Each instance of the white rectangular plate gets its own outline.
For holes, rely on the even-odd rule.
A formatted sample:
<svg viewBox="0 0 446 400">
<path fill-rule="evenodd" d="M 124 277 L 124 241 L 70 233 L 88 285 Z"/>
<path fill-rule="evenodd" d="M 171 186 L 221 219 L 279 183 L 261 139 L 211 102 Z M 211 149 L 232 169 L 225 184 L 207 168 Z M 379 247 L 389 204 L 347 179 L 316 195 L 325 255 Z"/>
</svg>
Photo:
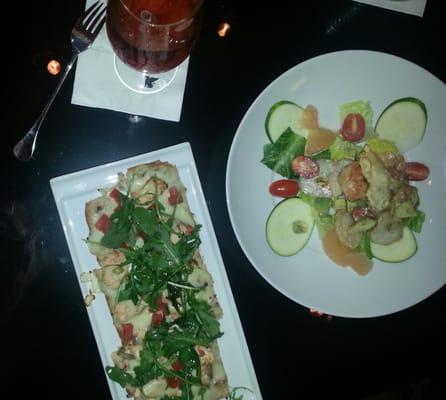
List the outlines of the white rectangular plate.
<svg viewBox="0 0 446 400">
<path fill-rule="evenodd" d="M 80 274 L 98 267 L 95 256 L 91 255 L 84 240 L 88 235 L 88 229 L 85 217 L 85 203 L 99 196 L 98 189 L 114 185 L 117 181 L 117 173 L 126 171 L 129 167 L 158 160 L 168 162 L 176 166 L 181 179 L 187 190 L 187 200 L 197 223 L 202 225 L 200 236 L 202 242 L 200 252 L 208 269 L 214 280 L 215 290 L 224 315 L 220 323 L 224 335 L 218 340 L 222 358 L 228 377 L 230 388 L 243 386 L 253 390 L 243 392 L 244 400 L 262 400 L 256 377 L 230 286 L 206 203 L 203 194 L 192 151 L 189 143 L 183 143 L 171 147 L 104 165 L 57 177 L 50 180 L 51 187 L 83 296 L 88 294 L 90 284 L 80 281 Z M 112 365 L 111 354 L 121 344 L 103 295 L 97 295 L 95 300 L 87 309 L 89 317 L 104 368 L 108 365 Z M 125 391 L 116 383 L 107 378 L 113 399 L 127 399 Z"/>
</svg>

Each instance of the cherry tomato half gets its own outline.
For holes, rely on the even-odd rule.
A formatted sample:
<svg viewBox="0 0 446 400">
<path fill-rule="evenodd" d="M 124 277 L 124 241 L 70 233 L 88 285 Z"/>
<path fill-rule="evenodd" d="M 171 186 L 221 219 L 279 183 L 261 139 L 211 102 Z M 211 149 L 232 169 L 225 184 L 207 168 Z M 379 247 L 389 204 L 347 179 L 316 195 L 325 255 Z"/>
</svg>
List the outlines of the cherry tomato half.
<svg viewBox="0 0 446 400">
<path fill-rule="evenodd" d="M 292 161 L 291 165 L 292 171 L 293 169 L 294 174 L 298 175 L 305 179 L 310 179 L 318 176 L 320 171 L 319 165 L 317 161 L 310 157 L 306 156 L 298 156 Z"/>
<path fill-rule="evenodd" d="M 351 113 L 346 116 L 343 122 L 341 130 L 341 134 L 344 139 L 351 142 L 358 142 L 364 137 L 365 133 L 365 121 L 361 114 L 357 113 Z"/>
<path fill-rule="evenodd" d="M 280 197 L 293 197 L 297 195 L 300 189 L 298 182 L 294 180 L 286 179 L 283 179 L 272 182 L 269 187 L 269 191 L 272 195 Z"/>
<path fill-rule="evenodd" d="M 417 162 L 407 162 L 405 165 L 405 172 L 407 179 L 408 179 L 412 181 L 420 181 L 424 180 L 428 177 L 430 172 L 428 167 L 425 165 L 421 163 Z"/>
</svg>

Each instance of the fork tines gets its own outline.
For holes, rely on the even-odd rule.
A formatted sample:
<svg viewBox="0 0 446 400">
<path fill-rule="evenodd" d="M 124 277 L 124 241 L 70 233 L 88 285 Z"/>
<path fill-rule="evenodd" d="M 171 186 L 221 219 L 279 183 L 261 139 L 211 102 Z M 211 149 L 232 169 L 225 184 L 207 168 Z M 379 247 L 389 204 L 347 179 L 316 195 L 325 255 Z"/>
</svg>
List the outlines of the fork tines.
<svg viewBox="0 0 446 400">
<path fill-rule="evenodd" d="M 91 6 L 87 9 L 83 17 L 80 22 L 84 28 L 89 31 L 94 35 L 99 32 L 103 25 L 105 21 L 104 17 L 106 12 L 106 7 L 102 1 L 97 1 Z"/>
</svg>

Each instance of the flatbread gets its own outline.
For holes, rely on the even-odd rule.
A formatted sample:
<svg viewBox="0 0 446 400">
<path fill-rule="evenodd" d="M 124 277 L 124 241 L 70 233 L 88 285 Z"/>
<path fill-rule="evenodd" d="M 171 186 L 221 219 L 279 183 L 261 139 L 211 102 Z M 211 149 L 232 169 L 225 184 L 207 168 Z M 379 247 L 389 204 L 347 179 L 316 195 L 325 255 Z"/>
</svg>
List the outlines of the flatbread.
<svg viewBox="0 0 446 400">
<path fill-rule="evenodd" d="M 107 369 L 110 378 L 114 377 L 112 371 L 135 376 L 135 368 L 141 369 L 144 363 L 141 359 L 144 349 L 147 348 L 148 332 L 164 324 L 171 332 L 183 330 L 178 324 L 185 320 L 185 314 L 181 296 L 172 299 L 173 293 L 183 290 L 194 293 L 193 305 L 197 302 L 217 320 L 221 318 L 223 313 L 214 290 L 212 277 L 209 273 L 197 247 L 187 259 L 187 278 L 179 284 L 170 281 L 162 290 L 156 306 L 150 305 L 142 297 L 138 297 L 136 302 L 126 296 L 134 265 L 127 260 L 126 252 L 143 251 L 150 242 L 151 238 L 139 228 L 132 229 L 136 236 L 128 236 L 134 243 L 124 242 L 116 248 L 108 248 L 103 243 L 120 222 L 116 216 L 128 199 L 133 200 L 132 207 L 139 208 L 144 217 L 155 215 L 154 210 L 163 210 L 157 214 L 157 224 L 171 223 L 170 242 L 174 248 L 179 242 L 184 243 L 198 228 L 196 222 L 187 202 L 186 189 L 180 179 L 176 167 L 166 162 L 157 161 L 152 163 L 137 165 L 119 174 L 118 182 L 115 186 L 100 190 L 101 196 L 86 203 L 85 216 L 89 231 L 87 242 L 91 253 L 96 256 L 99 268 L 92 272 L 100 289 L 104 293 L 116 328 L 122 340 L 122 346 L 111 355 L 115 366 Z M 199 376 L 200 385 L 187 383 L 180 374 L 185 373 L 185 369 L 179 360 L 175 360 L 181 349 L 167 357 L 161 357 L 157 360 L 168 372 L 141 382 L 137 385 L 119 382 L 127 391 L 128 395 L 138 399 L 160 399 L 164 396 L 180 397 L 183 390 L 191 390 L 194 399 L 216 400 L 227 397 L 229 393 L 227 378 L 221 358 L 217 340 L 215 339 L 206 345 L 192 344 L 200 365 L 195 368 L 196 378 Z M 172 268 L 183 263 L 180 259 L 179 264 L 172 263 Z"/>
</svg>

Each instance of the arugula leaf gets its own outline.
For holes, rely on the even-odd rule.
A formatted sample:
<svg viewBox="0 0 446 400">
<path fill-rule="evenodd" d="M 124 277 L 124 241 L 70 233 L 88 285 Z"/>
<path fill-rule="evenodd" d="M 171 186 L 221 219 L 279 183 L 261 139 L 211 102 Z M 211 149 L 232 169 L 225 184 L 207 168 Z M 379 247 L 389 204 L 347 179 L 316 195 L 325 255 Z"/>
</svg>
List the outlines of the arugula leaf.
<svg viewBox="0 0 446 400">
<path fill-rule="evenodd" d="M 200 370 L 200 360 L 198 354 L 193 347 L 189 347 L 179 350 L 178 354 L 178 358 L 181 363 L 186 371 L 191 370 L 198 369 L 198 373 L 196 378 L 200 379 L 201 375 Z M 190 378 L 194 378 L 191 376 L 187 377 Z"/>
<path fill-rule="evenodd" d="M 303 137 L 295 133 L 289 128 L 278 138 L 278 140 L 274 143 L 265 145 L 263 153 L 264 153 L 263 158 L 261 162 L 274 171 L 286 178 L 290 178 L 294 176 L 294 174 L 291 168 L 291 162 L 296 157 L 304 154 L 306 139 Z"/>
<path fill-rule="evenodd" d="M 108 376 L 111 380 L 116 381 L 120 386 L 124 388 L 128 385 L 135 385 L 136 381 L 134 377 L 132 375 L 117 367 L 112 367 L 108 366 L 107 368 L 106 366 L 106 372 Z"/>
<path fill-rule="evenodd" d="M 122 247 L 124 243 L 134 244 L 135 240 L 131 234 L 132 228 L 131 224 L 125 220 L 126 216 L 122 217 L 120 212 L 112 214 L 111 218 L 112 224 L 110 228 L 101 239 L 101 244 L 108 248 L 117 249 Z"/>
<path fill-rule="evenodd" d="M 238 396 L 237 393 L 237 392 L 241 390 L 251 392 L 249 393 L 253 393 L 253 391 L 247 387 L 239 386 L 237 387 L 232 388 L 229 394 L 228 400 L 243 400 L 243 394 L 242 394 Z"/>
<path fill-rule="evenodd" d="M 193 309 L 198 320 L 202 324 L 202 328 L 207 336 L 208 337 L 213 340 L 221 336 L 220 325 L 218 321 L 215 317 L 212 310 L 211 306 L 207 303 L 203 301 L 193 301 Z"/>
<path fill-rule="evenodd" d="M 218 325 L 218 331 L 216 328 L 212 333 L 216 336 L 210 336 L 207 330 L 203 329 L 195 316 L 189 314 L 187 317 L 183 317 L 175 321 L 176 325 L 182 330 L 174 330 L 164 339 L 164 347 L 166 354 L 172 354 L 178 350 L 182 350 L 193 347 L 197 345 L 207 347 L 217 338 L 222 335 L 219 329 L 219 324 L 215 317 L 210 316 L 208 320 L 215 320 L 210 324 L 217 323 Z"/>
<path fill-rule="evenodd" d="M 157 359 L 162 356 L 162 352 L 160 346 L 151 345 L 151 342 L 147 342 L 145 341 L 142 349 L 139 354 L 140 358 L 140 364 L 134 368 L 135 380 L 138 386 L 142 386 L 149 381 L 157 378 L 163 374 L 163 371 L 158 362 Z M 157 342 L 153 342 L 154 344 Z"/>
<path fill-rule="evenodd" d="M 130 245 L 134 245 L 136 241 L 136 237 L 133 225 L 133 214 L 135 209 L 134 200 L 120 193 L 121 205 L 110 217 L 112 224 L 110 228 L 101 239 L 101 244 L 108 248 L 117 249 L 122 247 L 125 242 Z"/>
<path fill-rule="evenodd" d="M 183 262 L 189 262 L 192 258 L 201 243 L 199 235 L 199 230 L 201 229 L 201 225 L 196 225 L 191 233 L 187 235 L 185 234 L 180 234 L 180 239 L 176 245 L 177 251 Z"/>
<path fill-rule="evenodd" d="M 126 262 L 130 263 L 132 266 L 126 278 L 127 280 L 123 283 L 124 289 L 120 290 L 119 301 L 130 299 L 136 304 L 142 299 L 153 308 L 156 309 L 156 299 L 160 296 L 162 291 L 167 287 L 167 283 L 176 272 L 178 270 L 171 268 L 171 264 L 164 258 L 164 254 L 158 250 L 154 251 L 152 246 L 151 252 L 148 252 L 146 246 L 142 248 L 136 248 L 131 251 L 122 250 L 126 256 Z"/>
<path fill-rule="evenodd" d="M 140 207 L 136 207 L 133 213 L 134 221 L 140 230 L 149 237 L 154 234 L 157 229 L 158 222 L 157 221 L 157 215 L 155 209 L 147 209 Z"/>
<path fill-rule="evenodd" d="M 110 229 L 102 239 L 101 244 L 110 248 L 119 248 L 125 257 L 125 265 L 130 265 L 127 273 L 118 290 L 117 301 L 131 300 L 134 304 L 147 303 L 152 311 L 157 309 L 159 296 L 165 295 L 165 290 L 180 316 L 173 321 L 165 319 L 159 325 L 148 330 L 144 338 L 142 348 L 139 355 L 140 361 L 131 373 L 116 367 L 107 367 L 107 373 L 111 379 L 116 381 L 123 387 L 130 385 L 137 387 L 141 387 L 151 380 L 163 376 L 181 379 L 181 397 L 174 397 L 179 400 L 189 400 L 192 396 L 192 386 L 197 386 L 199 394 L 205 391 L 201 383 L 200 359 L 195 349 L 196 345 L 209 347 L 215 339 L 221 336 L 220 325 L 209 304 L 196 298 L 197 288 L 190 287 L 187 279 L 193 268 L 192 259 L 201 242 L 199 237 L 200 225 L 196 225 L 191 232 L 183 233 L 174 228 L 174 220 L 175 208 L 173 215 L 164 215 L 164 207 L 159 203 L 155 192 L 154 207 L 148 208 L 141 207 L 136 200 L 121 194 L 121 207 L 111 215 L 112 224 Z M 145 241 L 143 246 L 136 246 L 136 235 L 144 236 Z M 172 364 L 180 360 L 182 367 L 179 371 L 172 369 Z M 123 249 L 123 243 L 131 245 Z M 177 238 L 172 242 L 172 234 Z"/>
<path fill-rule="evenodd" d="M 186 349 L 192 347 L 196 345 L 206 345 L 200 341 L 195 335 L 195 331 L 191 330 L 187 330 L 182 332 L 178 331 L 174 331 L 165 339 L 164 344 L 164 349 L 167 354 L 174 354 L 176 351 Z"/>
<path fill-rule="evenodd" d="M 117 302 L 120 302 L 128 300 L 132 300 L 132 301 L 135 305 L 138 304 L 139 298 L 138 293 L 136 289 L 133 285 L 127 284 L 122 286 L 121 286 L 118 292 L 116 299 Z"/>
</svg>

